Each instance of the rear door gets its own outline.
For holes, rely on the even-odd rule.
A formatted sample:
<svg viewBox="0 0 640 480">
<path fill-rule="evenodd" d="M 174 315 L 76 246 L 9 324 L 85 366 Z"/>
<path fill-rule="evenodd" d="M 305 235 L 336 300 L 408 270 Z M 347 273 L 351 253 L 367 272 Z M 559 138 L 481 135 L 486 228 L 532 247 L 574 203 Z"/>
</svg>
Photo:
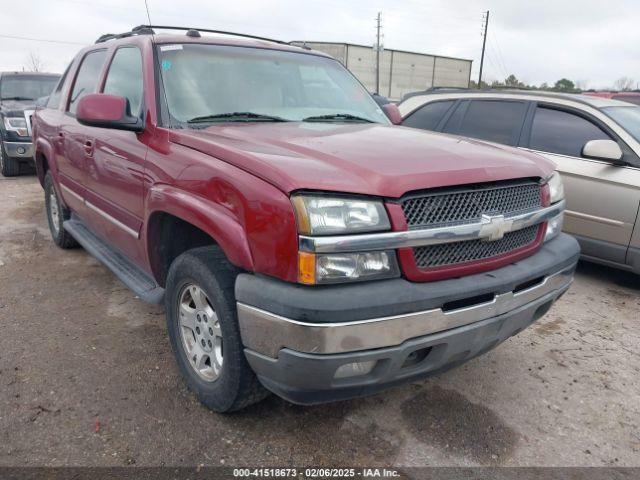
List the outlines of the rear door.
<svg viewBox="0 0 640 480">
<path fill-rule="evenodd" d="M 65 112 L 61 117 L 58 133 L 58 143 L 61 153 L 57 160 L 60 174 L 60 182 L 64 198 L 73 197 L 78 201 L 83 201 L 85 194 L 86 172 L 86 158 L 91 146 L 87 144 L 87 131 L 95 128 L 80 125 L 75 116 L 76 110 L 80 99 L 85 95 L 97 91 L 107 55 L 107 49 L 89 51 L 83 58 L 75 76 L 69 97 L 65 106 Z"/>
<path fill-rule="evenodd" d="M 579 237 L 584 255 L 601 258 L 618 263 L 624 264 L 627 251 L 640 201 L 640 190 L 636 186 L 640 181 L 640 171 L 637 167 L 618 166 L 606 161 L 584 158 L 581 151 L 588 140 L 607 139 L 616 141 L 627 155 L 635 156 L 626 145 L 609 129 L 597 119 L 584 112 L 568 107 L 552 104 L 538 103 L 532 116 L 528 119 L 522 146 L 542 155 L 553 161 L 563 176 L 567 205 L 565 216 L 564 230 Z M 637 157 L 629 160 L 637 161 Z"/>
</svg>

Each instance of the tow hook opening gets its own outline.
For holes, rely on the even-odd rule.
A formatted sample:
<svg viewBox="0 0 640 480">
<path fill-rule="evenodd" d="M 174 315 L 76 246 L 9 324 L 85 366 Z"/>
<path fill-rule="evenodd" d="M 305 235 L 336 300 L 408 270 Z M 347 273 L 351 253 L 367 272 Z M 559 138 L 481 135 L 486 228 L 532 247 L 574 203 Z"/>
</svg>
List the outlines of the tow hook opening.
<svg viewBox="0 0 640 480">
<path fill-rule="evenodd" d="M 427 347 L 413 351 L 407 356 L 401 367 L 402 369 L 414 366 L 420 363 L 426 359 L 432 351 L 432 346 Z"/>
</svg>

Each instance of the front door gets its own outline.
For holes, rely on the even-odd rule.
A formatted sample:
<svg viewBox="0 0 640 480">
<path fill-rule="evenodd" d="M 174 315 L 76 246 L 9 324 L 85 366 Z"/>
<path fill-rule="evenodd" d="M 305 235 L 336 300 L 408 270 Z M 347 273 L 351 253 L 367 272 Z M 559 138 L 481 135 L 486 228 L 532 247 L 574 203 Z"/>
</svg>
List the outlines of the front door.
<svg viewBox="0 0 640 480">
<path fill-rule="evenodd" d="M 143 180 L 147 147 L 141 140 L 142 134 L 128 131 L 103 128 L 87 128 L 86 149 L 86 204 L 98 226 L 98 233 L 108 238 L 110 243 L 117 247 L 132 260 L 140 265 L 144 263 L 144 249 L 139 240 L 143 214 L 144 187 Z M 114 53 L 104 81 L 103 93 L 121 96 L 127 99 L 130 112 L 134 116 L 142 114 L 143 102 L 143 81 L 142 58 L 140 50 L 133 46 L 125 46 L 117 49 Z"/>
</svg>

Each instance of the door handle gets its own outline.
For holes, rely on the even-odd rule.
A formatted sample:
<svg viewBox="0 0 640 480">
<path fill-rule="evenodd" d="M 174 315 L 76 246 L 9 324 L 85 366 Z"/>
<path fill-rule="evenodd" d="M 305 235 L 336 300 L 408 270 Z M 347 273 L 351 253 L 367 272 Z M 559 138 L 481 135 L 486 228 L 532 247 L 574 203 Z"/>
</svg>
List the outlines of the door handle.
<svg viewBox="0 0 640 480">
<path fill-rule="evenodd" d="M 93 153 L 93 142 L 90 140 L 86 140 L 83 146 L 85 154 L 90 157 Z"/>
</svg>

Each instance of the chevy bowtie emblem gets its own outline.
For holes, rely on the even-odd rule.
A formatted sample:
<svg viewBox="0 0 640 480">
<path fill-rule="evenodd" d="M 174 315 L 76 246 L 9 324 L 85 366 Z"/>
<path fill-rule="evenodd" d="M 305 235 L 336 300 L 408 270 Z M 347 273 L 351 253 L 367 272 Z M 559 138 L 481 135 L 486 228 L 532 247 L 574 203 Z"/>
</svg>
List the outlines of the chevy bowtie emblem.
<svg viewBox="0 0 640 480">
<path fill-rule="evenodd" d="M 505 233 L 511 232 L 513 221 L 505 219 L 504 215 L 497 215 L 495 216 L 483 214 L 481 220 L 482 225 L 480 231 L 480 237 L 485 241 L 494 241 L 502 239 Z"/>
</svg>

